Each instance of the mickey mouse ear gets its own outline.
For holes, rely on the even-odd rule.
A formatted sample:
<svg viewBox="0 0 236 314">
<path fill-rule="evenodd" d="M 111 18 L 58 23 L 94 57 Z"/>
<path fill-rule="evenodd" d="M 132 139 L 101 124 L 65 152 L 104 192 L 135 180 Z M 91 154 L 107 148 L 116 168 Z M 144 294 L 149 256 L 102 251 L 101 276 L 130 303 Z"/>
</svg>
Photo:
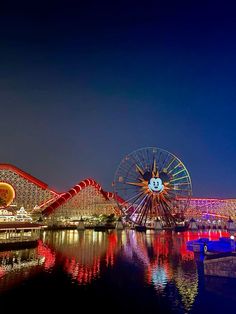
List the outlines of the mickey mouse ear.
<svg viewBox="0 0 236 314">
<path fill-rule="evenodd" d="M 143 179 L 146 181 L 149 181 L 152 177 L 152 173 L 150 171 L 146 171 L 143 175 Z"/>
<path fill-rule="evenodd" d="M 159 175 L 159 176 L 163 182 L 168 182 L 170 179 L 169 175 L 167 173 L 161 172 Z"/>
</svg>

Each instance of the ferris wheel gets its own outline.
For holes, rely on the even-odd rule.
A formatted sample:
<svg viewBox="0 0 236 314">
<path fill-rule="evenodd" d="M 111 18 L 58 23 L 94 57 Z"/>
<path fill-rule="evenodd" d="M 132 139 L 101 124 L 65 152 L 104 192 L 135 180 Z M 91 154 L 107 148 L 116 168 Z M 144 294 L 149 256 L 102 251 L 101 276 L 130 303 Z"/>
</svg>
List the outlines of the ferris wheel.
<svg viewBox="0 0 236 314">
<path fill-rule="evenodd" d="M 137 225 L 144 226 L 159 218 L 163 226 L 170 227 L 174 226 L 176 221 L 177 217 L 183 216 L 185 211 L 189 204 L 192 193 L 192 188 L 190 176 L 186 168 L 179 158 L 167 151 L 156 147 L 149 147 L 139 149 L 125 156 L 118 167 L 113 182 L 115 196 L 117 203 L 125 218 Z"/>
</svg>

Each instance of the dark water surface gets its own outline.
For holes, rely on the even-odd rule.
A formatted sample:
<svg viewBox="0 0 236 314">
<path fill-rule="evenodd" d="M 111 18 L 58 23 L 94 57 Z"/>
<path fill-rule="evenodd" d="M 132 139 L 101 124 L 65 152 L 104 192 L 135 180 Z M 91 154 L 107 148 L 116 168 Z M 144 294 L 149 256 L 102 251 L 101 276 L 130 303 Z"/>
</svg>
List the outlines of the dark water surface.
<svg viewBox="0 0 236 314">
<path fill-rule="evenodd" d="M 18 312 L 33 311 L 59 311 L 66 307 L 68 311 L 93 313 L 95 308 L 98 313 L 210 313 L 224 313 L 228 312 L 235 313 L 236 305 L 236 279 L 204 276 L 203 265 L 203 256 L 196 256 L 186 249 L 186 241 L 201 237 L 208 237 L 215 239 L 226 234 L 218 232 L 197 233 L 189 232 L 180 233 L 147 231 L 145 234 L 131 230 L 106 232 L 67 230 L 65 231 L 48 231 L 43 233 L 37 248 L 20 250 L 0 252 L 0 305 L 5 310 L 17 309 Z"/>
</svg>

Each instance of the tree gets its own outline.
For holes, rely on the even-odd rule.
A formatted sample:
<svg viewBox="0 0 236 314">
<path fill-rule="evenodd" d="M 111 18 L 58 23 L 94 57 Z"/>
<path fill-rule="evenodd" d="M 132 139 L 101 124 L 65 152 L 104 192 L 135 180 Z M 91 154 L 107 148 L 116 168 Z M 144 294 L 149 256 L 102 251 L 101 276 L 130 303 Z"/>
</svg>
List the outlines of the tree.
<svg viewBox="0 0 236 314">
<path fill-rule="evenodd" d="M 110 216 L 109 214 L 106 220 L 106 223 L 111 223 L 115 221 L 115 215 L 114 214 L 110 214 Z"/>
</svg>

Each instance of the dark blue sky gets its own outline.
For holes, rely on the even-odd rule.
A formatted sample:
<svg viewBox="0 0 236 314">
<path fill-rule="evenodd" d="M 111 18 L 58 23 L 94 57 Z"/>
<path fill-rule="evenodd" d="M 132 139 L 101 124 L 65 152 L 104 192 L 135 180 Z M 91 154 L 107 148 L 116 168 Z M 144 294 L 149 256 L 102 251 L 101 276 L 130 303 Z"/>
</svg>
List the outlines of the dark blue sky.
<svg viewBox="0 0 236 314">
<path fill-rule="evenodd" d="M 236 197 L 236 139 L 236 8 L 233 1 L 134 1 L 108 1 L 53 1 L 37 2 L 8 1 L 0 9 L 0 46 L 1 68 L 0 72 L 1 140 L 0 162 L 14 164 L 60 191 L 67 189 L 86 177 L 93 177 L 107 190 L 112 190 L 111 185 L 118 164 L 125 155 L 141 147 L 156 146 L 176 154 L 185 164 L 191 175 L 194 196 Z"/>
</svg>

